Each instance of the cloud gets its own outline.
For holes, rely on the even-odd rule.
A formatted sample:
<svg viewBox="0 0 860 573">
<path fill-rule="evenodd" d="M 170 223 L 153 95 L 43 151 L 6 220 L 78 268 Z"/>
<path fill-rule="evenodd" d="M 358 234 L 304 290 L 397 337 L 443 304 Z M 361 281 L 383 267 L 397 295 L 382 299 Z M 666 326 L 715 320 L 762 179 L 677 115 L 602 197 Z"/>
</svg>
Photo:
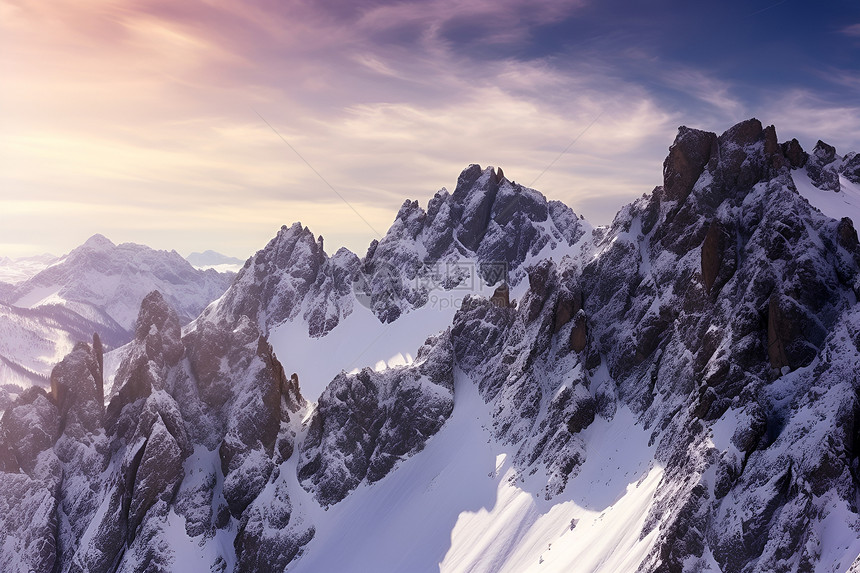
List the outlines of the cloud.
<svg viewBox="0 0 860 573">
<path fill-rule="evenodd" d="M 781 141 L 797 137 L 807 151 L 811 151 L 818 139 L 822 138 L 828 143 L 837 147 L 837 152 L 842 155 L 850 151 L 860 151 L 860 106 L 836 105 L 809 91 L 797 89 L 773 100 L 772 105 L 765 116 L 760 118 L 765 122 L 776 125 Z"/>
<path fill-rule="evenodd" d="M 131 5 L 107 0 L 88 4 L 62 3 L 59 14 L 32 4 L 3 5 L 15 15 L 3 25 L 15 38 L 14 85 L 1 96 L 6 110 L 0 151 L 7 160 L 3 188 L 55 206 L 16 230 L 35 242 L 61 240 L 55 224 L 58 211 L 69 211 L 63 240 L 105 230 L 106 221 L 133 218 L 136 240 L 156 244 L 179 228 L 194 229 L 198 242 L 187 249 L 207 247 L 224 227 L 237 231 L 231 252 L 242 253 L 261 246 L 258 228 L 271 235 L 282 222 L 313 221 L 314 230 L 361 253 L 373 234 L 340 200 L 255 114 L 259 113 L 376 228 L 385 231 L 404 196 L 427 200 L 438 186 L 453 184 L 460 170 L 471 162 L 500 165 L 521 182 L 533 180 L 587 124 L 603 111 L 602 119 L 539 181 L 548 194 L 574 203 L 601 188 L 621 193 L 634 185 L 634 178 L 659 169 L 639 159 L 643 147 L 658 139 L 664 148 L 673 121 L 645 91 L 604 75 L 594 64 L 584 63 L 574 74 L 543 61 L 478 61 L 461 56 L 443 33 L 455 20 L 474 22 L 488 41 L 513 42 L 504 30 L 523 31 L 575 10 L 578 2 L 506 2 L 359 4 L 350 19 L 337 10 L 292 1 L 274 12 L 258 3 L 239 8 L 228 2 L 173 4 L 139 2 Z M 378 42 L 378 35 L 418 25 L 421 49 Z M 603 157 L 609 152 L 626 164 L 623 171 Z M 40 25 L 44 35 L 29 36 Z"/>
<path fill-rule="evenodd" d="M 394 2 L 234 2 L 215 0 L 168 3 L 153 0 L 28 3 L 0 0 L 0 31 L 10 48 L 0 58 L 11 80 L 0 91 L 0 159 L 0 199 L 6 204 L 25 195 L 37 207 L 0 223 L 0 243 L 32 244 L 34 252 L 67 250 L 93 233 L 187 251 L 215 248 L 241 257 L 263 246 L 280 225 L 299 220 L 326 237 L 329 251 L 344 243 L 361 255 L 374 234 L 337 195 L 342 195 L 375 229 L 386 230 L 404 197 L 426 201 L 441 185 L 452 187 L 461 169 L 473 162 L 502 166 L 508 176 L 528 185 L 557 158 L 535 186 L 547 195 L 564 201 L 596 223 L 608 223 L 619 206 L 661 183 L 661 163 L 680 123 L 719 131 L 750 113 L 736 86 L 705 70 L 659 60 L 646 45 L 611 47 L 614 37 L 576 53 L 527 58 L 514 53 L 539 37 L 543 26 L 576 17 L 590 6 L 581 1 L 538 0 Z M 839 110 L 815 101 L 814 113 L 804 118 L 801 108 L 812 96 L 797 94 L 768 109 L 798 132 L 847 126 L 835 121 Z M 327 182 L 322 181 L 256 114 L 263 116 Z M 558 159 L 559 154 L 598 116 L 599 120 Z M 686 95 L 688 103 L 664 97 L 667 90 Z"/>
<path fill-rule="evenodd" d="M 663 82 L 667 86 L 687 94 L 707 104 L 716 110 L 724 121 L 740 121 L 746 116 L 746 105 L 737 98 L 731 94 L 731 87 L 729 83 L 711 76 L 700 70 L 679 66 L 669 66 L 669 69 L 662 72 L 660 78 Z"/>
<path fill-rule="evenodd" d="M 841 33 L 848 36 L 856 37 L 860 37 L 860 23 L 850 25 L 846 27 L 841 29 Z"/>
</svg>

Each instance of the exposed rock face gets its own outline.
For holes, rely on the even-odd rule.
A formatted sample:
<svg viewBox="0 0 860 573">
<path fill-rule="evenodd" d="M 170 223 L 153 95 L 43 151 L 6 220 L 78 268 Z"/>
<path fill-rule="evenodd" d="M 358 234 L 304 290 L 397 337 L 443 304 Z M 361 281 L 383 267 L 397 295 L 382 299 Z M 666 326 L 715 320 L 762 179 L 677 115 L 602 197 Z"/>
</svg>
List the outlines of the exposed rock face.
<svg viewBox="0 0 860 573">
<path fill-rule="evenodd" d="M 794 138 L 788 142 L 782 144 L 782 150 L 791 167 L 795 169 L 801 168 L 805 166 L 809 156 L 802 148 L 802 147 L 796 138 Z"/>
<path fill-rule="evenodd" d="M 500 440 L 515 445 L 515 465 L 523 475 L 540 471 L 546 480 L 544 496 L 549 499 L 561 492 L 585 460 L 585 443 L 577 434 L 591 424 L 597 411 L 597 403 L 588 390 L 589 379 L 581 373 L 587 355 L 577 354 L 586 349 L 585 314 L 578 306 L 580 295 L 569 267 L 560 272 L 549 260 L 529 271 L 529 290 L 518 309 L 498 307 L 484 300 L 468 298 L 456 316 L 452 330 L 452 342 L 458 366 L 478 383 L 478 389 L 494 414 L 493 432 Z"/>
<path fill-rule="evenodd" d="M 777 418 L 799 424 L 806 414 L 802 400 L 787 408 L 769 402 L 770 385 L 777 375 L 772 367 L 797 369 L 814 362 L 828 345 L 828 333 L 838 329 L 849 307 L 850 287 L 857 272 L 856 263 L 836 248 L 835 225 L 820 217 L 794 192 L 786 164 L 775 159 L 781 150 L 768 144 L 769 134 L 752 120 L 731 129 L 718 138 L 719 160 L 707 165 L 684 203 L 670 209 L 658 204 L 660 193 L 622 210 L 605 240 L 612 241 L 597 259 L 583 268 L 581 282 L 593 338 L 617 386 L 618 397 L 654 423 L 659 459 L 665 459 L 676 489 L 658 490 L 653 522 L 661 522 L 659 548 L 641 570 L 678 570 L 709 545 L 723 570 L 774 570 L 775 558 L 803 560 L 777 524 L 780 509 L 799 503 L 771 456 L 753 453 L 779 436 Z M 706 423 L 723 417 L 728 410 L 752 423 L 748 432 L 739 427 L 739 450 L 746 453 L 716 472 L 721 477 L 712 495 L 704 473 L 711 462 L 698 417 Z M 721 512 L 724 508 L 756 499 L 752 491 L 773 477 L 772 496 L 754 504 L 763 507 L 755 524 Z M 642 221 L 640 239 L 616 239 L 617 234 L 633 227 L 636 220 Z M 826 489 L 836 483 L 805 472 L 802 479 Z M 795 473 L 805 447 L 815 448 L 812 441 L 785 455 L 796 460 Z M 845 387 L 832 390 L 835 401 L 853 400 Z M 674 503 L 676 508 L 670 523 L 658 516 Z M 689 279 L 701 271 L 702 286 Z M 690 250 L 692 244 L 703 244 L 701 254 Z M 838 466 L 844 468 L 851 463 L 843 456 Z"/>
<path fill-rule="evenodd" d="M 118 385 L 118 393 L 111 401 L 107 409 L 105 425 L 109 434 L 116 434 L 128 442 L 137 427 L 137 418 L 145 400 L 155 391 L 166 389 L 168 371 L 179 363 L 185 351 L 180 338 L 181 332 L 178 316 L 169 306 L 158 291 L 154 291 L 143 299 L 135 330 L 136 336 L 132 350 L 118 370 L 117 379 L 124 382 Z"/>
<path fill-rule="evenodd" d="M 853 152 L 846 155 L 843 160 L 840 172 L 844 177 L 853 183 L 860 184 L 860 154 L 859 154 Z"/>
<path fill-rule="evenodd" d="M 272 350 L 247 318 L 234 328 L 202 321 L 183 340 L 178 316 L 157 291 L 145 296 L 136 325 L 136 337 L 116 375 L 116 390 L 103 417 L 103 362 L 97 337 L 92 348 L 82 343 L 53 371 L 52 397 L 36 389 L 19 397 L 3 417 L 0 483 L 8 482 L 10 494 L 1 501 L 14 510 L 49 504 L 49 510 L 32 516 L 31 522 L 5 520 L 3 528 L 25 524 L 45 547 L 32 553 L 36 570 L 87 571 L 174 571 L 174 550 L 163 536 L 172 511 L 186 519 L 189 535 L 210 537 L 228 525 L 231 510 L 242 525 L 237 540 L 237 554 L 241 563 L 288 562 L 313 535 L 312 529 L 298 521 L 275 548 L 262 541 L 273 537 L 262 524 L 289 522 L 289 514 L 243 513 L 269 482 L 274 466 L 292 455 L 294 431 L 289 420 L 304 407 L 295 376 L 288 379 Z M 222 459 L 207 473 L 204 458 Z M 202 471 L 209 477 L 201 483 L 192 474 Z M 217 399 L 206 393 L 214 388 L 222 394 Z M 22 467 L 33 475 L 15 477 Z M 0 559 L 11 559 L 16 553 L 5 552 Z M 212 488 L 223 481 L 217 496 Z"/>
<path fill-rule="evenodd" d="M 726 233 L 722 226 L 718 221 L 714 221 L 710 225 L 701 249 L 701 270 L 703 283 L 707 291 L 710 292 L 716 280 L 726 254 Z"/>
<path fill-rule="evenodd" d="M 504 283 L 498 286 L 494 291 L 492 296 L 490 297 L 490 301 L 497 306 L 506 308 L 511 306 L 510 295 L 510 288 Z"/>
<path fill-rule="evenodd" d="M 839 181 L 838 164 L 835 148 L 819 140 L 810 156 L 806 166 L 807 171 L 813 184 L 820 189 L 830 191 L 839 192 L 841 188 Z"/>
<path fill-rule="evenodd" d="M 570 336 L 570 348 L 576 352 L 581 352 L 586 348 L 588 331 L 586 318 L 584 312 L 580 310 L 575 316 L 573 325 Z"/>
<path fill-rule="evenodd" d="M 103 425 L 104 403 L 103 358 L 100 342 L 96 335 L 93 348 L 85 343 L 79 343 L 68 356 L 55 367 L 51 375 L 51 395 L 58 408 L 61 427 L 80 434 L 96 432 Z"/>
<path fill-rule="evenodd" d="M 60 433 L 60 426 L 57 408 L 43 390 L 34 387 L 24 392 L 4 414 L 0 423 L 4 443 L 8 452 L 5 464 L 10 472 L 20 471 L 29 475 L 33 474 L 36 468 L 39 454 L 51 447 Z"/>
<path fill-rule="evenodd" d="M 57 521 L 56 516 L 57 500 L 50 488 L 46 488 L 43 480 L 30 478 L 27 474 L 11 473 L 1 473 L 0 478 L 0 527 L 4 533 L 4 546 L 0 554 L 0 567 L 5 571 L 53 571 L 55 566 L 57 554 L 56 539 Z"/>
<path fill-rule="evenodd" d="M 304 303 L 308 301 L 302 318 L 307 321 L 310 336 L 323 336 L 352 312 L 353 299 L 351 286 L 358 271 L 359 259 L 346 249 L 341 249 L 331 258 L 324 252 L 322 236 L 317 239 L 310 230 L 297 222 L 290 227 L 284 226 L 265 248 L 254 255 L 239 273 L 234 284 L 228 291 L 217 308 L 208 310 L 208 316 L 218 316 L 218 320 L 234 322 L 246 315 L 265 335 L 273 327 L 287 320 L 296 320 L 302 311 Z"/>
<path fill-rule="evenodd" d="M 386 475 L 400 458 L 413 454 L 423 449 L 426 439 L 438 431 L 453 409 L 453 355 L 446 331 L 422 347 L 414 364 L 380 373 L 367 368 L 355 374 L 342 374 L 333 380 L 320 398 L 312 418 L 299 460 L 298 474 L 303 486 L 325 506 L 338 502 L 365 479 L 371 484 Z"/>
<path fill-rule="evenodd" d="M 838 243 L 850 252 L 857 252 L 858 243 L 858 236 L 851 219 L 847 217 L 843 217 L 838 223 L 836 231 Z"/>
<path fill-rule="evenodd" d="M 587 227 L 569 208 L 558 202 L 548 202 L 540 193 L 509 181 L 490 167 L 471 165 L 461 173 L 453 194 L 442 188 L 430 201 L 426 211 L 415 201 L 405 201 L 391 228 L 382 240 L 372 245 L 363 263 L 364 282 L 357 286 L 360 292 L 366 293 L 371 309 L 384 322 L 394 321 L 402 314 L 427 303 L 429 287 L 449 289 L 474 276 L 466 268 L 461 276 L 446 270 L 448 263 L 470 261 L 476 264 L 475 273 L 490 286 L 504 281 L 514 287 L 525 275 L 523 263 L 527 258 L 537 256 L 544 248 L 571 247 L 585 235 Z"/>
<path fill-rule="evenodd" d="M 664 181 L 663 189 L 668 200 L 681 201 L 689 194 L 711 157 L 716 145 L 716 138 L 715 134 L 692 129 L 682 126 L 679 130 L 675 140 L 664 163 L 663 171 Z"/>
</svg>

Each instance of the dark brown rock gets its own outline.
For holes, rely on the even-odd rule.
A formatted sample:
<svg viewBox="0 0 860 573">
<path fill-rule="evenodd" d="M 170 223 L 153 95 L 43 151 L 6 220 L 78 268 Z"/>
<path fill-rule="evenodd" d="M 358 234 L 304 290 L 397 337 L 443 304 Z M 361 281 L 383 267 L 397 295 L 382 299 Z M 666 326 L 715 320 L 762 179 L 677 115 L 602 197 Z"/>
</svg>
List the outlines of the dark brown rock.
<svg viewBox="0 0 860 573">
<path fill-rule="evenodd" d="M 557 333 L 564 326 L 577 314 L 582 307 L 582 300 L 581 293 L 571 293 L 564 290 L 560 295 L 556 307 L 554 321 L 553 333 Z"/>
<path fill-rule="evenodd" d="M 710 203 L 715 206 L 724 200 L 726 193 L 746 192 L 759 182 L 771 177 L 774 173 L 774 166 L 772 161 L 749 160 L 757 154 L 755 148 L 759 146 L 768 147 L 768 131 L 763 128 L 761 122 L 754 117 L 733 126 L 719 137 L 719 157 L 718 168 L 714 175 L 720 183 L 713 188 L 718 193 L 710 198 Z M 771 150 L 775 152 L 775 133 L 771 133 Z"/>
<path fill-rule="evenodd" d="M 663 187 L 666 199 L 676 201 L 682 201 L 688 196 L 699 177 L 708 163 L 717 145 L 717 136 L 713 133 L 696 130 L 681 126 L 674 142 L 664 163 L 664 183 Z"/>
<path fill-rule="evenodd" d="M 789 362 L 785 347 L 785 341 L 791 335 L 792 326 L 785 318 L 780 308 L 778 294 L 771 295 L 768 307 L 768 354 L 770 361 L 772 367 L 778 369 L 789 366 Z"/>
<path fill-rule="evenodd" d="M 501 308 L 506 308 L 510 307 L 509 288 L 506 283 L 501 283 L 495 290 L 493 294 L 490 298 L 491 303 Z"/>
<path fill-rule="evenodd" d="M 568 430 L 571 434 L 575 434 L 590 426 L 593 422 L 597 413 L 597 402 L 590 396 L 584 399 L 576 401 L 567 423 Z"/>
<path fill-rule="evenodd" d="M 709 293 L 718 275 L 723 257 L 725 232 L 721 224 L 717 221 L 713 221 L 710 225 L 701 249 L 701 262 L 702 282 Z"/>
<path fill-rule="evenodd" d="M 759 119 L 751 118 L 736 124 L 727 130 L 720 138 L 724 142 L 731 142 L 741 147 L 753 144 L 759 141 L 763 134 L 764 129 Z"/>
<path fill-rule="evenodd" d="M 858 236 L 851 219 L 847 217 L 843 217 L 837 225 L 837 239 L 840 245 L 842 246 L 850 252 L 852 252 L 858 248 Z"/>
<path fill-rule="evenodd" d="M 769 299 L 768 312 L 768 353 L 771 364 L 774 368 L 780 369 L 787 367 L 793 370 L 799 367 L 807 365 L 815 356 L 826 335 L 826 331 L 822 329 L 813 316 L 809 314 L 808 309 L 798 304 L 796 300 L 784 294 L 773 293 Z"/>
<path fill-rule="evenodd" d="M 585 313 L 580 310 L 576 315 L 574 319 L 574 325 L 571 331 L 570 338 L 570 349 L 576 352 L 581 352 L 586 348 L 587 342 L 587 323 Z"/>
<path fill-rule="evenodd" d="M 782 144 L 782 149 L 783 153 L 788 160 L 791 167 L 795 169 L 804 167 L 808 159 L 808 154 L 805 152 L 797 139 L 793 137 L 793 139 Z"/>
<path fill-rule="evenodd" d="M 765 156 L 774 170 L 778 170 L 790 163 L 784 156 L 782 149 L 778 142 L 775 127 L 771 125 L 764 128 L 764 150 Z"/>
</svg>

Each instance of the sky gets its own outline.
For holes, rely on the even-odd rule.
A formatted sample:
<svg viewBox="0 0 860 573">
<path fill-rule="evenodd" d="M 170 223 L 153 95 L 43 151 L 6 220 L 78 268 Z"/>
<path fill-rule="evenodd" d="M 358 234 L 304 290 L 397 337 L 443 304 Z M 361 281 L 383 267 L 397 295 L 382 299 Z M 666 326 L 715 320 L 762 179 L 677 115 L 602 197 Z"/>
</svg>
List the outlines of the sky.
<svg viewBox="0 0 860 573">
<path fill-rule="evenodd" d="M 663 160 L 680 124 L 720 133 L 749 116 L 776 126 L 780 141 L 796 137 L 808 151 L 820 137 L 842 153 L 860 149 L 860 2 L 787 0 L 622 2 L 617 0 L 427 0 L 421 1 L 171 0 L 0 0 L 0 257 L 67 252 L 93 234 L 187 253 L 211 249 L 243 259 L 264 246 L 281 225 L 299 221 L 323 236 L 329 253 L 344 245 L 363 256 L 369 242 L 386 231 L 405 198 L 425 203 L 442 186 L 452 191 L 460 171 L 472 163 L 502 167 L 507 177 L 566 203 L 596 225 L 609 223 L 617 209 L 661 184 Z"/>
</svg>

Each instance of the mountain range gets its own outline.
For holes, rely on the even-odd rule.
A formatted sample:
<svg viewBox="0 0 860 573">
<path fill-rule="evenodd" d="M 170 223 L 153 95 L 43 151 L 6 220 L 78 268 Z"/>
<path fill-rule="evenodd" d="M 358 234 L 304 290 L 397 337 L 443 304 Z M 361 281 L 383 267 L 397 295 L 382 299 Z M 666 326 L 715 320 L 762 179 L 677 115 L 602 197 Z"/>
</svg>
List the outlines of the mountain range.
<svg viewBox="0 0 860 573">
<path fill-rule="evenodd" d="M 0 384 L 47 385 L 51 368 L 79 342 L 91 340 L 93 332 L 98 332 L 106 349 L 114 349 L 132 340 L 139 306 L 145 295 L 153 290 L 159 290 L 177 311 L 183 325 L 195 318 L 209 302 L 224 293 L 235 274 L 196 270 L 176 252 L 160 251 L 132 243 L 116 245 L 102 235 L 95 235 L 63 257 L 37 260 L 45 266 L 17 283 L 7 285 L 0 293 Z M 21 270 L 21 266 L 10 263 L 6 268 Z M 23 270 L 33 270 L 32 265 L 24 265 Z"/>
<path fill-rule="evenodd" d="M 860 571 L 860 246 L 854 224 L 860 191 L 860 155 L 841 155 L 822 141 L 808 154 L 795 139 L 780 143 L 775 129 L 751 118 L 719 135 L 681 126 L 663 165 L 663 184 L 620 210 L 609 227 L 593 227 L 567 207 L 507 178 L 501 169 L 471 165 L 462 172 L 453 191 L 439 190 L 425 206 L 406 200 L 387 233 L 361 257 L 343 248 L 329 256 L 321 238 L 299 223 L 285 227 L 244 265 L 223 295 L 201 312 L 152 283 L 132 319 L 123 305 L 109 317 L 134 337 L 123 349 L 105 354 L 100 334 L 78 345 L 51 371 L 50 391 L 32 386 L 8 404 L 0 425 L 0 569 L 12 571 L 493 571 L 769 572 Z M 35 277 L 12 295 L 18 304 L 60 299 L 114 309 L 104 291 L 53 290 Z M 99 237 L 88 250 L 111 249 Z"/>
</svg>

